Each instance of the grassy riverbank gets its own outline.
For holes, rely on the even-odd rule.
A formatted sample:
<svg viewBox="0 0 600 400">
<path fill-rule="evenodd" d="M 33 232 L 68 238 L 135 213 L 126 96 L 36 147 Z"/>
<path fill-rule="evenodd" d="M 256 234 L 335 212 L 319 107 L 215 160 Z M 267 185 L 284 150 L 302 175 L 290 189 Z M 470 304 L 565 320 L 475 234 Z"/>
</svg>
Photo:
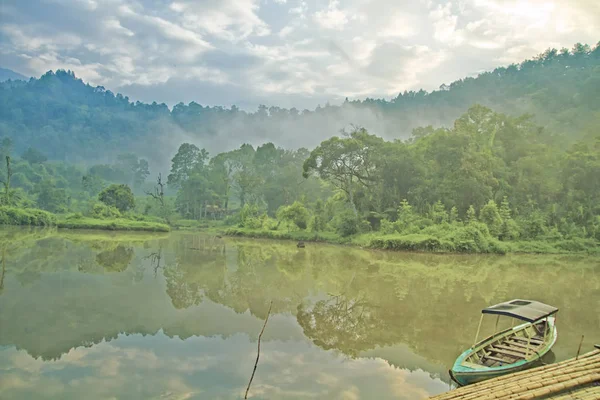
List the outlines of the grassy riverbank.
<svg viewBox="0 0 600 400">
<path fill-rule="evenodd" d="M 428 234 L 411 234 L 403 235 L 399 234 L 383 235 L 377 232 L 344 237 L 332 232 L 284 231 L 261 229 L 253 229 L 232 227 L 225 230 L 224 234 L 228 236 L 235 236 L 313 242 L 320 242 L 351 245 L 367 248 L 400 251 L 414 251 L 448 253 L 492 253 L 496 254 L 517 253 L 552 254 L 571 253 L 594 254 L 600 255 L 600 243 L 589 239 L 583 239 L 561 240 L 552 242 L 540 241 L 511 241 L 505 242 L 492 238 L 479 237 L 475 240 L 457 236 L 441 235 L 441 237 Z"/>
<path fill-rule="evenodd" d="M 104 219 L 85 217 L 80 214 L 72 214 L 64 216 L 60 216 L 43 210 L 11 207 L 0 207 L 0 225 L 44 226 L 55 226 L 59 228 L 78 229 L 87 229 L 133 231 L 170 232 L 170 227 L 166 224 L 153 220 L 142 220 L 127 218 L 110 218 Z"/>
<path fill-rule="evenodd" d="M 125 219 L 101 219 L 87 218 L 74 219 L 63 219 L 58 221 L 57 225 L 59 228 L 78 229 L 116 230 L 123 231 L 139 231 L 162 232 L 170 232 L 170 227 L 163 223 L 147 221 L 140 221 Z"/>
</svg>

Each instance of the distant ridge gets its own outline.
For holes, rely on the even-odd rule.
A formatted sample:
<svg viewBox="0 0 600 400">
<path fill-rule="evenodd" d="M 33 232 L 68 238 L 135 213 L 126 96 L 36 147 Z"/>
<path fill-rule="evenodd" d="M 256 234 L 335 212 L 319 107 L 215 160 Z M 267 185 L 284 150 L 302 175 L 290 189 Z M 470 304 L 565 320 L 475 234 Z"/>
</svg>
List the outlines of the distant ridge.
<svg viewBox="0 0 600 400">
<path fill-rule="evenodd" d="M 20 80 L 27 81 L 30 79 L 29 78 L 21 74 L 16 72 L 9 69 L 1 68 L 0 66 L 0 82 L 3 82 L 9 80 Z"/>
<path fill-rule="evenodd" d="M 194 143 L 214 154 L 238 147 L 241 142 L 257 146 L 269 141 L 286 148 L 312 148 L 351 124 L 363 127 L 371 133 L 389 140 L 410 138 L 414 128 L 428 127 L 450 127 L 471 105 L 478 104 L 512 116 L 533 114 L 535 123 L 544 128 L 541 134 L 552 136 L 566 146 L 581 139 L 595 137 L 600 122 L 600 43 L 593 47 L 578 43 L 571 49 L 550 49 L 532 59 L 455 81 L 433 92 L 421 90 L 400 93 L 392 99 L 347 100 L 338 105 L 327 105 L 310 110 L 291 109 L 262 105 L 254 112 L 246 112 L 236 107 L 204 106 L 195 102 L 177 104 L 171 108 L 164 104 L 133 101 L 102 86 L 94 87 L 77 78 L 72 71 L 59 70 L 16 84 L 0 82 L 0 137 L 12 138 L 15 153 L 25 152 L 31 145 L 43 150 L 48 159 L 88 162 L 92 160 L 102 160 L 126 149 L 150 160 L 168 160 L 182 142 Z"/>
</svg>

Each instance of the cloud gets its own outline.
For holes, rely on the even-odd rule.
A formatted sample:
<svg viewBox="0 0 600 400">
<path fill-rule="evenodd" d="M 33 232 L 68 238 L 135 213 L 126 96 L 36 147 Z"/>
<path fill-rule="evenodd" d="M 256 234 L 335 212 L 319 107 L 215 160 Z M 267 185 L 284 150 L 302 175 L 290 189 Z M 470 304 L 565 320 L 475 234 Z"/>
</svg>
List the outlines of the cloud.
<svg viewBox="0 0 600 400">
<path fill-rule="evenodd" d="M 339 9 L 339 4 L 340 4 L 338 0 L 330 0 L 329 4 L 327 8 L 323 10 L 317 11 L 314 16 L 316 23 L 321 27 L 327 29 L 341 30 L 348 22 L 348 17 L 345 12 Z"/>
<path fill-rule="evenodd" d="M 94 398 L 118 397 L 123 398 L 237 398 L 245 391 L 249 370 L 255 359 L 256 344 L 245 335 L 237 334 L 227 337 L 191 337 L 185 340 L 169 338 L 160 332 L 155 335 L 120 335 L 110 342 L 102 342 L 89 347 L 76 347 L 56 360 L 43 362 L 11 347 L 0 350 L 0 383 L 4 394 L 10 398 L 89 398 L 91 392 Z M 260 372 L 253 381 L 250 395 L 265 398 L 350 399 L 371 398 L 375 395 L 380 399 L 423 399 L 446 390 L 448 384 L 420 370 L 414 371 L 392 367 L 381 358 L 362 358 L 350 359 L 331 351 L 325 351 L 303 340 L 295 341 L 263 340 L 261 348 Z"/>
<path fill-rule="evenodd" d="M 242 104 L 251 110 L 261 103 L 311 108 L 326 101 L 339 102 L 345 97 L 390 97 L 403 90 L 434 89 L 445 83 L 537 55 L 549 47 L 570 47 L 577 42 L 595 44 L 600 36 L 600 4 L 594 0 L 435 0 L 407 2 L 394 2 L 387 0 L 317 0 L 313 2 L 302 0 L 206 0 L 201 2 L 190 0 L 157 1 L 145 0 L 33 0 L 26 2 L 7 0 L 0 9 L 0 54 L 3 66 L 28 75 L 39 75 L 52 68 L 70 68 L 86 81 L 122 91 L 133 99 L 173 103 L 195 100 L 214 105 Z M 174 84 L 177 90 L 166 88 L 166 82 Z"/>
</svg>

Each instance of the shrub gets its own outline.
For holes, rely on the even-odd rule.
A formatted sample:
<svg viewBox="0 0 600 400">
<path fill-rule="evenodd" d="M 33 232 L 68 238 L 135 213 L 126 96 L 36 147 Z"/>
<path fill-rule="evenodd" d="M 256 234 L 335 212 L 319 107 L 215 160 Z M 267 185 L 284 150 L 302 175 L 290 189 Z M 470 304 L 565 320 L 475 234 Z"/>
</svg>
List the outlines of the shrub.
<svg viewBox="0 0 600 400">
<path fill-rule="evenodd" d="M 300 229 L 306 229 L 308 221 L 309 215 L 308 211 L 304 205 L 296 200 L 292 205 L 280 207 L 277 213 L 277 219 L 282 222 L 288 222 L 293 224 Z"/>
<path fill-rule="evenodd" d="M 108 206 L 102 203 L 95 203 L 92 207 L 90 214 L 91 217 L 101 219 L 105 219 L 120 218 L 121 214 L 117 208 L 110 206 Z"/>
<path fill-rule="evenodd" d="M 396 250 L 421 251 L 454 251 L 454 246 L 449 242 L 429 235 L 419 234 L 412 234 L 408 235 L 391 235 L 372 239 L 369 246 L 374 248 Z"/>
<path fill-rule="evenodd" d="M 360 221 L 357 215 L 351 210 L 347 209 L 335 216 L 332 222 L 336 232 L 337 233 L 342 236 L 345 237 L 353 235 L 359 232 Z"/>
<path fill-rule="evenodd" d="M 66 219 L 69 220 L 75 220 L 84 218 L 83 214 L 80 212 L 75 212 L 77 213 L 72 213 L 66 216 Z"/>
<path fill-rule="evenodd" d="M 248 225 L 256 225 L 256 222 L 250 220 L 257 218 L 259 215 L 259 210 L 257 205 L 253 204 L 246 204 L 239 210 L 239 227 L 251 227 Z"/>
<path fill-rule="evenodd" d="M 480 221 L 486 224 L 492 236 L 499 237 L 502 232 L 502 227 L 503 221 L 500 215 L 498 208 L 496 204 L 493 200 L 489 200 L 487 204 L 480 210 L 480 215 L 479 217 Z"/>
<path fill-rule="evenodd" d="M 135 201 L 133 193 L 128 185 L 122 184 L 113 184 L 102 190 L 98 196 L 99 200 L 108 206 L 116 207 L 120 212 L 124 212 L 135 207 Z"/>
<path fill-rule="evenodd" d="M 44 226 L 56 225 L 56 216 L 43 210 L 35 209 L 23 209 L 12 207 L 0 206 L 0 224 L 9 225 L 21 225 Z"/>
<path fill-rule="evenodd" d="M 387 219 L 382 219 L 380 222 L 380 226 L 379 231 L 384 234 L 392 234 L 396 232 L 395 226 L 393 222 L 392 222 Z"/>
</svg>

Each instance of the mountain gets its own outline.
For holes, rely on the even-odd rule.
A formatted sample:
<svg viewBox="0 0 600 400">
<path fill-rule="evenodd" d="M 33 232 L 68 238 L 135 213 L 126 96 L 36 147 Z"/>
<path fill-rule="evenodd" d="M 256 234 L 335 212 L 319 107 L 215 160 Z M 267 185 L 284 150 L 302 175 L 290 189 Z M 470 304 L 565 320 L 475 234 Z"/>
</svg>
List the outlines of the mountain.
<svg viewBox="0 0 600 400">
<path fill-rule="evenodd" d="M 111 159 L 118 153 L 133 151 L 149 160 L 151 164 L 167 165 L 181 142 L 191 142 L 213 153 L 239 147 L 241 143 L 259 144 L 269 141 L 284 147 L 313 147 L 351 124 L 362 126 L 371 132 L 387 139 L 407 139 L 415 128 L 428 125 L 448 126 L 472 105 L 478 103 L 509 115 L 533 114 L 537 123 L 566 144 L 596 132 L 600 121 L 600 48 L 578 44 L 571 50 L 549 50 L 531 60 L 486 72 L 474 78 L 464 78 L 430 93 L 423 90 L 405 92 L 390 100 L 376 99 L 346 101 L 340 105 L 318 107 L 312 111 L 260 106 L 256 112 L 248 113 L 234 106 L 230 108 L 203 106 L 194 102 L 187 105 L 179 103 L 170 110 L 165 104 L 133 102 L 126 97 L 101 87 L 93 87 L 79 79 L 70 71 L 49 71 L 38 79 L 0 82 L 0 136 L 10 136 L 18 154 L 31 146 L 41 149 L 49 158 L 86 162 Z"/>
<path fill-rule="evenodd" d="M 9 80 L 21 80 L 25 81 L 29 80 L 29 78 L 21 74 L 16 72 L 9 69 L 1 68 L 0 66 L 0 82 L 3 82 Z"/>
</svg>

